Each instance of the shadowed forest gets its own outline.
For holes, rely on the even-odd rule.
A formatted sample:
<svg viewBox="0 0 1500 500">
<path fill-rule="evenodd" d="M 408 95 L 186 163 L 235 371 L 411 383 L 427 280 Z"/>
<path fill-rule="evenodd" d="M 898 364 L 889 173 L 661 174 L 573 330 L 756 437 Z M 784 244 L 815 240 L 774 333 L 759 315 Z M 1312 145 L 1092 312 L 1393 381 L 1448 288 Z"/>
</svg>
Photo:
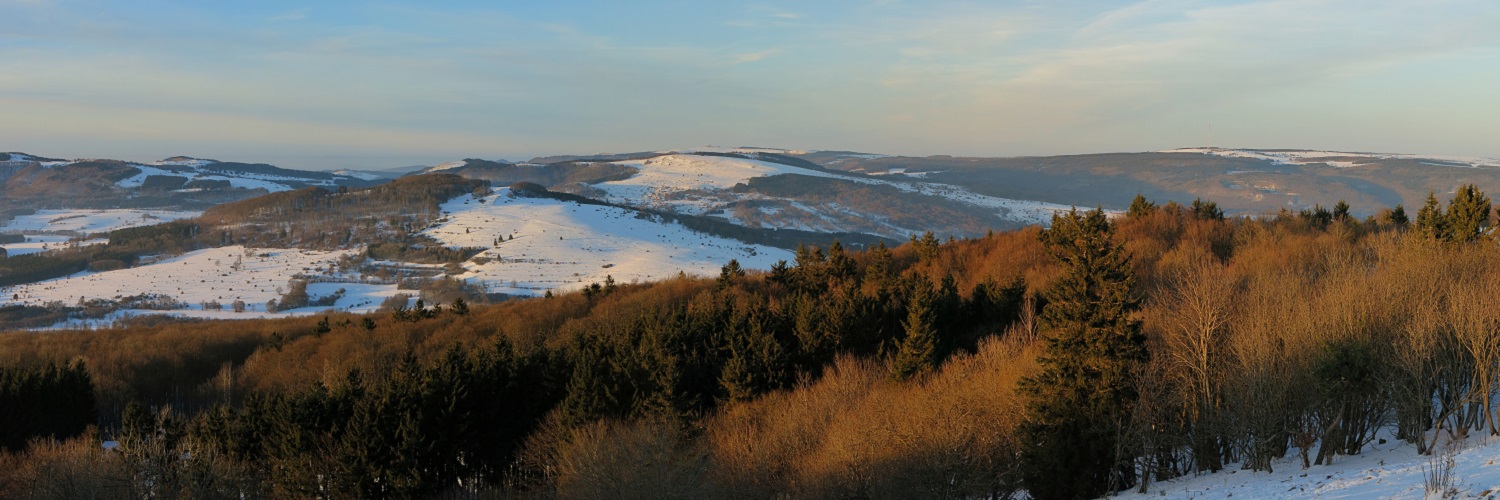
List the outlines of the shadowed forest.
<svg viewBox="0 0 1500 500">
<path fill-rule="evenodd" d="M 1432 195 L 1413 218 L 1401 206 L 1359 221 L 1346 205 L 1228 220 L 1213 202 L 1156 205 L 1141 197 L 1119 218 L 1096 211 L 1058 214 L 1051 225 L 944 242 L 930 234 L 893 248 L 802 247 L 794 262 L 756 273 L 727 262 L 720 276 L 628 285 L 609 282 L 575 293 L 489 305 L 425 304 L 378 313 L 218 323 L 146 318 L 112 330 L 0 334 L 0 497 L 80 497 L 923 498 L 1089 498 L 1129 488 L 1149 491 L 1154 481 L 1227 469 L 1267 470 L 1287 458 L 1307 469 L 1358 453 L 1384 428 L 1431 454 L 1438 443 L 1472 434 L 1500 434 L 1494 403 L 1500 372 L 1500 249 L 1488 233 L 1493 209 L 1485 194 L 1467 185 L 1445 204 Z"/>
</svg>

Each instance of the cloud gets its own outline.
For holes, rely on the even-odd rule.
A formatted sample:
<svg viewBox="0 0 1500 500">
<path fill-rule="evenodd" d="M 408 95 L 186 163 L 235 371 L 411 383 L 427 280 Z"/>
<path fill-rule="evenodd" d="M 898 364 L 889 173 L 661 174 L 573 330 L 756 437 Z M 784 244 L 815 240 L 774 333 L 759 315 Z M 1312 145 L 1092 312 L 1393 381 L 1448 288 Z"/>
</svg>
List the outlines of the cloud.
<svg viewBox="0 0 1500 500">
<path fill-rule="evenodd" d="M 738 65 L 761 61 L 762 60 L 780 53 L 782 49 L 772 49 L 758 52 L 740 54 L 729 63 L 732 65 Z"/>
<path fill-rule="evenodd" d="M 300 8 L 283 14 L 267 18 L 268 21 L 299 21 L 307 19 L 308 9 L 304 8 Z"/>
</svg>

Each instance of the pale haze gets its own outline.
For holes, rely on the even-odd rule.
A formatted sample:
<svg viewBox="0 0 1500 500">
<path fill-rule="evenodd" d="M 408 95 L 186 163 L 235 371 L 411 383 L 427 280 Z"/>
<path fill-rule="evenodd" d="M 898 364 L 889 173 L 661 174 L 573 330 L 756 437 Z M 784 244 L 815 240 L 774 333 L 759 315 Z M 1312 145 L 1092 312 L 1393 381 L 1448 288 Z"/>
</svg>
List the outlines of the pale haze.
<svg viewBox="0 0 1500 500">
<path fill-rule="evenodd" d="M 1095 1 L 951 2 L 947 1 L 703 2 L 212 2 L 0 0 L 0 150 L 69 157 L 106 157 L 140 161 L 186 155 L 318 169 L 398 167 L 470 157 L 514 160 L 549 154 L 642 151 L 709 145 L 851 150 L 906 155 L 1007 156 L 1153 150 L 1201 145 L 1500 156 L 1500 1 Z"/>
</svg>

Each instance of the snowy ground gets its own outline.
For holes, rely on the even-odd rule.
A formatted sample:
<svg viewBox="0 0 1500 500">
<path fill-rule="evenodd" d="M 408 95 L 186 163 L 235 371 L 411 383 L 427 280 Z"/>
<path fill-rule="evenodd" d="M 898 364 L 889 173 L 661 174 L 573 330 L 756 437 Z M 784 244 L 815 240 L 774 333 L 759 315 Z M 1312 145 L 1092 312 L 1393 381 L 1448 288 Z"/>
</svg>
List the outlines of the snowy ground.
<svg viewBox="0 0 1500 500">
<path fill-rule="evenodd" d="M 77 210 L 38 210 L 35 214 L 20 216 L 9 222 L 0 224 L 0 232 L 39 232 L 84 234 L 101 233 L 123 228 L 158 224 L 180 219 L 197 217 L 201 212 L 185 211 L 119 209 L 97 210 Z"/>
<path fill-rule="evenodd" d="M 1184 148 L 1171 150 L 1159 151 L 1166 153 L 1199 153 L 1225 157 L 1259 159 L 1281 164 L 1293 164 L 1298 165 L 1324 163 L 1337 168 L 1347 168 L 1359 166 L 1359 161 L 1340 160 L 1346 158 L 1432 160 L 1424 163 L 1437 166 L 1483 168 L 1491 168 L 1500 167 L 1500 160 L 1488 158 L 1475 157 L 1364 153 L 1324 151 L 1268 151 L 1241 149 L 1209 148 Z"/>
<path fill-rule="evenodd" d="M 53 301 L 71 306 L 83 299 L 108 299 L 145 294 L 166 295 L 186 304 L 187 309 L 168 311 L 123 311 L 119 314 L 167 314 L 196 317 L 234 319 L 266 316 L 265 307 L 268 300 L 280 298 L 295 275 L 327 275 L 337 259 L 357 250 L 327 252 L 295 249 L 247 249 L 239 245 L 195 251 L 139 267 L 96 273 L 86 272 L 67 277 L 0 289 L 0 305 L 19 304 L 39 306 Z M 333 308 L 342 310 L 365 311 L 377 309 L 384 298 L 398 293 L 395 285 L 348 283 L 313 283 L 307 288 L 312 299 L 332 295 L 340 288 L 345 289 L 345 295 Z M 312 314 L 328 308 L 313 307 L 283 312 L 277 314 Z M 230 307 L 236 299 L 247 303 L 247 313 L 234 313 Z M 204 310 L 202 302 L 216 301 L 223 305 L 223 310 Z"/>
<path fill-rule="evenodd" d="M 1151 484 L 1147 494 L 1124 493 L 1118 498 L 1331 498 L 1356 499 L 1379 498 L 1424 499 L 1424 470 L 1432 470 L 1442 457 L 1418 456 L 1414 448 L 1386 434 L 1387 444 L 1370 444 L 1363 455 L 1337 458 L 1334 464 L 1301 469 L 1300 459 L 1290 456 L 1273 465 L 1274 472 L 1254 472 L 1231 467 L 1217 473 Z M 1456 498 L 1500 498 L 1500 441 L 1475 436 L 1455 447 L 1453 475 L 1456 479 Z"/>
<path fill-rule="evenodd" d="M 108 239 L 98 238 L 73 242 L 74 237 L 66 235 L 46 234 L 30 234 L 25 236 L 27 240 L 20 243 L 0 244 L 0 248 L 4 248 L 9 256 L 25 255 L 74 246 L 83 246 L 107 243 Z"/>
<path fill-rule="evenodd" d="M 492 247 L 475 258 L 486 263 L 466 262 L 468 272 L 458 277 L 482 282 L 493 292 L 520 295 L 541 295 L 547 290 L 568 291 L 603 282 L 610 275 L 619 283 L 666 279 L 683 272 L 692 275 L 717 275 L 728 261 L 735 258 L 747 269 L 767 269 L 778 260 L 791 260 L 795 257 L 786 250 L 695 233 L 677 224 L 636 218 L 636 211 L 538 198 L 519 198 L 511 196 L 508 189 L 500 189 L 493 195 L 478 199 L 465 195 L 442 205 L 448 220 L 425 233 L 452 247 Z M 507 240 L 496 246 L 493 242 L 502 236 Z"/>
</svg>

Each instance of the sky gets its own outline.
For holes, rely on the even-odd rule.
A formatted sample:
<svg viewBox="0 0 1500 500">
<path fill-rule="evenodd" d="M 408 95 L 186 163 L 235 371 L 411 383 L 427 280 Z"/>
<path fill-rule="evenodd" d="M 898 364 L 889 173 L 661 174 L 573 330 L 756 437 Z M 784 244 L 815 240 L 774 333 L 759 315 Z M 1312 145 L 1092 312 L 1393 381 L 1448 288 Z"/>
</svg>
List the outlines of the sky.
<svg viewBox="0 0 1500 500">
<path fill-rule="evenodd" d="M 1197 146 L 1320 149 L 1500 157 L 1500 3 L 1494 0 L 998 1 L 823 0 L 796 2 L 672 1 L 514 1 L 381 2 L 0 0 L 0 150 L 66 158 L 97 157 L 143 161 L 183 155 L 315 169 L 400 167 L 467 158 L 523 160 L 539 155 L 645 151 L 710 145 L 856 151 L 902 155 L 1015 156 L 1141 151 Z"/>
</svg>

